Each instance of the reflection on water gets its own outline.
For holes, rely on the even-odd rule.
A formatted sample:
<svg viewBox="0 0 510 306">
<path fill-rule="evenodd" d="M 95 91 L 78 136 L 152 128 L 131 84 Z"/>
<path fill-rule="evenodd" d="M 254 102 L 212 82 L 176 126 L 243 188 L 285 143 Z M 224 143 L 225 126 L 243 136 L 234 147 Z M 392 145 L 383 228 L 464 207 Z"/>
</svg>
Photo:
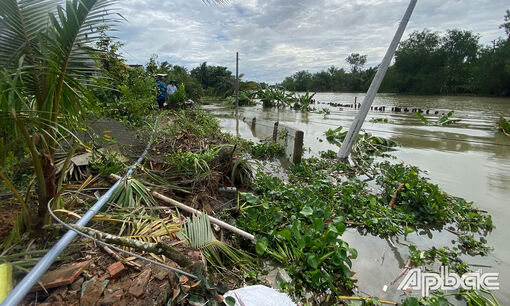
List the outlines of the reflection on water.
<svg viewBox="0 0 510 306">
<path fill-rule="evenodd" d="M 502 305 L 510 305 L 510 246 L 508 236 L 510 226 L 510 138 L 495 130 L 496 123 L 501 116 L 510 117 L 510 99 L 500 98 L 469 97 L 405 96 L 389 94 L 377 95 L 374 106 L 386 106 L 386 112 L 370 111 L 363 127 L 372 134 L 389 138 L 403 145 L 396 151 L 391 153 L 397 161 L 401 160 L 427 171 L 432 181 L 451 194 L 465 198 L 492 215 L 496 228 L 488 238 L 489 244 L 496 249 L 489 257 L 465 257 L 468 263 L 491 266 L 490 271 L 500 273 L 501 290 L 495 293 Z M 305 131 L 305 147 L 309 147 L 308 155 L 329 149 L 339 150 L 323 140 L 325 131 L 341 126 L 348 130 L 357 111 L 351 108 L 330 107 L 327 103 L 353 103 L 355 97 L 362 102 L 363 94 L 318 93 L 315 97 L 320 103 L 315 107 L 331 109 L 331 114 L 326 115 L 288 110 L 263 109 L 259 106 L 240 109 L 241 118 L 245 117 L 248 124 L 254 116 L 259 124 L 254 132 L 247 123 L 239 122 L 239 136 L 256 141 L 270 137 L 273 123 L 278 121 L 283 125 Z M 400 272 L 408 258 L 408 248 L 398 243 L 370 236 L 362 236 L 356 229 L 350 229 L 342 237 L 358 250 L 359 258 L 352 264 L 359 282 L 360 293 L 398 300 L 401 294 L 396 291 L 396 285 L 390 287 L 387 293 L 382 292 L 383 286 L 389 284 Z M 389 111 L 392 107 L 419 108 L 425 111 L 444 113 L 454 109 L 454 118 L 462 120 L 457 124 L 447 127 L 425 126 L 413 113 L 394 113 Z M 449 232 L 436 232 L 433 239 L 416 233 L 400 239 L 401 242 L 418 244 L 422 249 L 433 246 L 450 246 L 455 239 Z M 209 106 L 212 112 L 220 116 L 222 129 L 234 133 L 236 129 L 235 119 L 227 117 L 232 111 L 219 106 Z M 371 118 L 387 118 L 389 123 L 368 123 Z M 437 120 L 438 115 L 424 115 L 431 121 Z"/>
</svg>

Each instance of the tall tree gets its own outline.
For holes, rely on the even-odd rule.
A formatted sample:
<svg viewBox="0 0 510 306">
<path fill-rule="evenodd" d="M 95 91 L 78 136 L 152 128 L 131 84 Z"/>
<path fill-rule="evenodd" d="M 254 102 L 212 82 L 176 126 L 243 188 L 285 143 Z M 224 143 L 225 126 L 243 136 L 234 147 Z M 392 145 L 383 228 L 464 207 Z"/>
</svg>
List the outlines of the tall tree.
<svg viewBox="0 0 510 306">
<path fill-rule="evenodd" d="M 448 30 L 445 36 L 443 37 L 441 49 L 445 59 L 445 65 L 444 69 L 445 75 L 445 83 L 443 86 L 445 93 L 455 93 L 470 92 L 472 79 L 472 65 L 477 59 L 479 48 L 479 36 L 474 34 L 470 31 L 463 31 L 455 29 L 453 30 Z"/>
<path fill-rule="evenodd" d="M 424 30 L 420 32 L 416 31 L 412 33 L 408 39 L 400 43 L 399 49 L 395 52 L 395 71 L 397 75 L 397 87 L 399 92 L 412 92 L 426 94 L 443 92 L 445 58 L 441 48 L 441 38 L 438 33 Z"/>
<path fill-rule="evenodd" d="M 360 72 L 367 61 L 367 55 L 361 55 L 358 53 L 352 53 L 346 58 L 346 62 L 350 65 L 351 69 L 351 73 L 356 73 Z"/>
</svg>

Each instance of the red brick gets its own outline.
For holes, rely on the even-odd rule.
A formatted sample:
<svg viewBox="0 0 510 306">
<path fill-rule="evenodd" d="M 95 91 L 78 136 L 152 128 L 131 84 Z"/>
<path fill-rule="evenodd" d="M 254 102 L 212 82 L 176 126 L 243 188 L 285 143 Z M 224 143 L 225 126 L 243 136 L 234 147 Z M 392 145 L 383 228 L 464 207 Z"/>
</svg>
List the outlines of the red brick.
<svg viewBox="0 0 510 306">
<path fill-rule="evenodd" d="M 108 271 L 111 277 L 111 278 L 115 278 L 121 276 L 122 274 L 126 269 L 124 265 L 120 262 L 116 262 L 108 267 Z"/>
</svg>

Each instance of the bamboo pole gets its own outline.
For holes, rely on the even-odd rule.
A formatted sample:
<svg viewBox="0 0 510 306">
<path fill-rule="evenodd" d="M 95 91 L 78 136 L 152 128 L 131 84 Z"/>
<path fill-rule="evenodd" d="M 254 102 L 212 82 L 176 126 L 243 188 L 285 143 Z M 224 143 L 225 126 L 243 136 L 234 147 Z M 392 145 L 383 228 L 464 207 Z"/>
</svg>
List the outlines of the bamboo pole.
<svg viewBox="0 0 510 306">
<path fill-rule="evenodd" d="M 417 2 L 417 0 L 411 0 L 402 20 L 386 53 L 382 61 L 362 103 L 359 108 L 359 110 L 352 125 L 347 134 L 345 139 L 342 144 L 337 156 L 340 159 L 345 160 L 349 155 L 352 147 L 359 133 L 372 104 L 376 94 L 383 80 L 392 58 L 400 41 Z"/>
</svg>

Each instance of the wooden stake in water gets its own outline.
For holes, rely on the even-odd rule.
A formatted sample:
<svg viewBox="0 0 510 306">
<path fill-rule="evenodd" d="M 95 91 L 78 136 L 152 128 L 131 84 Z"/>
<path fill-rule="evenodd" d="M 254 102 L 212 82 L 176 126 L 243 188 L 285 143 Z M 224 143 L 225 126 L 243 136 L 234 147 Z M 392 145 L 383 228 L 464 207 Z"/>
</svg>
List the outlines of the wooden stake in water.
<svg viewBox="0 0 510 306">
<path fill-rule="evenodd" d="M 337 157 L 340 159 L 346 159 L 350 153 L 352 147 L 359 133 L 377 92 L 383 80 L 392 58 L 400 41 L 417 2 L 417 0 L 411 0 L 402 20 L 389 47 L 382 61 L 362 103 L 351 127 L 348 132 L 344 141 L 340 149 Z"/>
</svg>

